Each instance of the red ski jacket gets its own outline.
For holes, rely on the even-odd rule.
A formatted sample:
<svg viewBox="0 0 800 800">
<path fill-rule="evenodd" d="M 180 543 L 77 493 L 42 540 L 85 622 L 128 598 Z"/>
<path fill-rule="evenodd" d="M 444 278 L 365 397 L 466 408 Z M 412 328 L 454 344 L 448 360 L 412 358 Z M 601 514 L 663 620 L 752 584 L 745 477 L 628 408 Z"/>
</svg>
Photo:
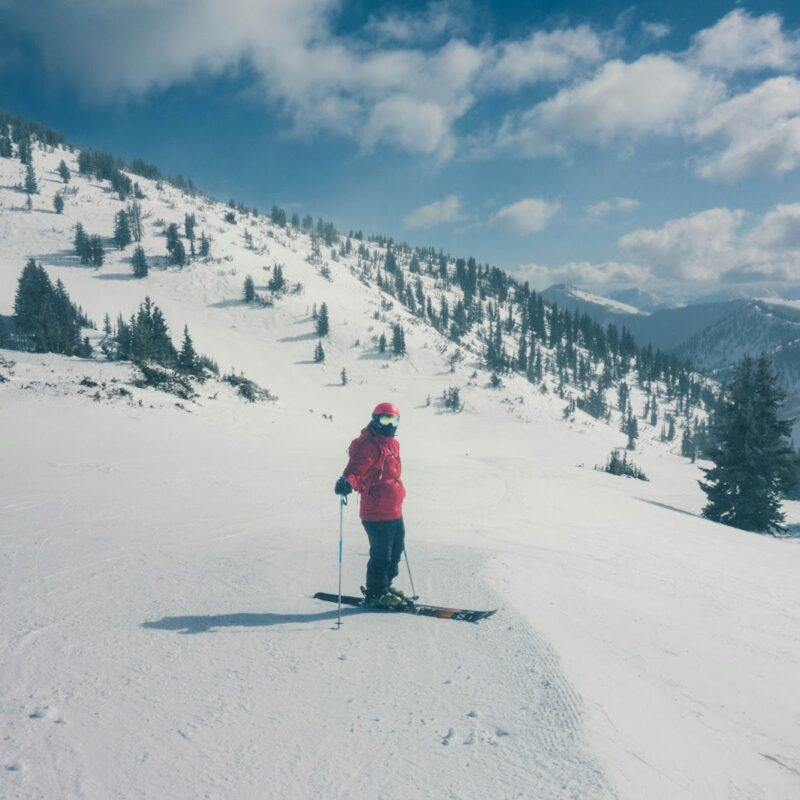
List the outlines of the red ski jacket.
<svg viewBox="0 0 800 800">
<path fill-rule="evenodd" d="M 401 480 L 401 466 L 399 442 L 393 437 L 385 437 L 373 434 L 368 427 L 363 429 L 360 436 L 352 441 L 348 449 L 349 460 L 343 474 L 352 487 L 361 494 L 360 511 L 360 518 L 365 521 L 385 521 L 397 519 L 402 516 L 402 501 L 407 494 Z"/>
</svg>

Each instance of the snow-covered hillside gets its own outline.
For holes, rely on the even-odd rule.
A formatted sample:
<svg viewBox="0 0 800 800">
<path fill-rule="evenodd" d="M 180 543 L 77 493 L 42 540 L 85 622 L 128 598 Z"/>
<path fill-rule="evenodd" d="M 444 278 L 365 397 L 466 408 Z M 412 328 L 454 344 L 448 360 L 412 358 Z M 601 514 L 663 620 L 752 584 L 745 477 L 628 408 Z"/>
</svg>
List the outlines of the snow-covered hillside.
<svg viewBox="0 0 800 800">
<path fill-rule="evenodd" d="M 626 324 L 629 317 L 648 316 L 647 311 L 642 311 L 634 306 L 598 294 L 594 294 L 572 284 L 559 283 L 546 289 L 541 295 L 548 301 L 582 314 L 587 314 L 603 322 L 612 322 Z"/>
<path fill-rule="evenodd" d="M 0 795 L 12 798 L 410 798 L 795 798 L 800 790 L 800 541 L 750 535 L 701 519 L 700 472 L 647 428 L 633 456 L 651 481 L 620 479 L 592 469 L 626 441 L 619 429 L 579 413 L 563 420 L 564 400 L 515 374 L 494 390 L 468 341 L 458 347 L 360 276 L 358 258 L 313 252 L 309 236 L 248 214 L 226 223 L 227 207 L 143 179 L 144 248 L 155 267 L 142 281 L 132 278 L 129 253 L 110 249 L 100 270 L 80 265 L 71 248 L 74 224 L 109 238 L 120 202 L 107 184 L 74 175 L 63 216 L 51 211 L 62 157 L 76 174 L 75 153 L 36 149 L 34 163 L 41 191 L 27 212 L 19 161 L 0 158 L 0 314 L 11 314 L 19 270 L 34 256 L 99 325 L 105 314 L 130 316 L 147 294 L 162 308 L 176 338 L 187 324 L 198 350 L 266 386 L 278 400 L 249 405 L 223 385 L 206 384 L 192 402 L 129 386 L 132 366 L 100 360 L 0 351 Z M 333 629 L 337 609 L 310 599 L 315 590 L 336 590 L 339 511 L 332 487 L 346 460 L 345 449 L 382 399 L 400 405 L 409 552 L 417 591 L 429 602 L 501 609 L 480 625 L 346 610 L 341 630 Z M 165 224 L 181 223 L 188 212 L 212 241 L 212 258 L 162 269 Z M 352 594 L 363 580 L 366 544 L 353 502 L 345 511 L 344 588 Z M 241 302 L 243 278 L 251 274 L 261 293 L 278 263 L 298 291 L 265 308 Z M 331 312 L 325 364 L 312 363 L 317 338 L 311 310 L 324 301 Z M 375 340 L 397 322 L 405 328 L 408 355 L 400 360 L 378 352 Z M 459 387 L 465 410 L 451 414 L 436 400 L 450 387 Z M 789 504 L 790 523 L 800 527 L 800 505 Z"/>
</svg>

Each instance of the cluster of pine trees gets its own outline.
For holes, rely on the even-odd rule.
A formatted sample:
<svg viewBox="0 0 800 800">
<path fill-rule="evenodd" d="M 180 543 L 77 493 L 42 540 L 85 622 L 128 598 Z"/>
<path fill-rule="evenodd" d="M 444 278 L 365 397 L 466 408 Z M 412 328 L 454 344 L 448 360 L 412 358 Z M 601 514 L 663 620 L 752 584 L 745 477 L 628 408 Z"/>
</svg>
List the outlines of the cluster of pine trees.
<svg viewBox="0 0 800 800">
<path fill-rule="evenodd" d="M 78 222 L 75 227 L 75 234 L 73 242 L 75 254 L 80 258 L 81 264 L 94 266 L 99 268 L 104 263 L 105 253 L 103 246 L 101 237 L 98 235 L 91 235 L 87 234 L 82 224 Z"/>
<path fill-rule="evenodd" d="M 106 338 L 103 349 L 107 356 L 116 360 L 128 360 L 138 363 L 152 362 L 197 377 L 202 377 L 204 368 L 210 368 L 216 372 L 216 367 L 211 360 L 196 353 L 188 328 L 185 325 L 181 349 L 177 351 L 172 341 L 167 323 L 161 309 L 147 296 L 135 314 L 126 322 L 120 315 L 114 328 L 107 317 L 104 324 Z"/>
<path fill-rule="evenodd" d="M 14 302 L 13 338 L 18 349 L 28 349 L 38 352 L 50 352 L 73 356 L 89 357 L 92 351 L 88 338 L 81 339 L 81 328 L 92 326 L 80 308 L 73 303 L 60 280 L 54 285 L 43 267 L 30 258 L 20 276 Z"/>
</svg>

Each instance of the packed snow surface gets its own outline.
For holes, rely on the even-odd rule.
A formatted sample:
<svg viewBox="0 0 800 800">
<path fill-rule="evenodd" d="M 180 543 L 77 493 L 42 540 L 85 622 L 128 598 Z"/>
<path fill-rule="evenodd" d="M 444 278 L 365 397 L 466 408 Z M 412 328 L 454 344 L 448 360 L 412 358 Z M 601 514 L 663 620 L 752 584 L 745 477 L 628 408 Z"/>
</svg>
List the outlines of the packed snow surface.
<svg viewBox="0 0 800 800">
<path fill-rule="evenodd" d="M 144 182 L 148 256 L 165 250 L 157 218 L 178 222 L 194 208 L 218 259 L 131 280 L 127 254 L 112 252 L 100 271 L 78 266 L 70 252 L 71 226 L 80 219 L 90 233 L 109 234 L 119 201 L 96 182 L 77 178 L 63 218 L 49 213 L 61 152 L 35 155 L 43 191 L 29 213 L 12 187 L 21 178 L 19 163 L 0 159 L 0 311 L 10 314 L 17 277 L 28 255 L 37 257 L 94 319 L 132 313 L 146 292 L 160 305 L 176 336 L 187 322 L 198 350 L 250 376 L 279 397 L 274 403 L 248 404 L 218 384 L 204 384 L 192 402 L 129 386 L 130 365 L 0 350 L 0 796 L 11 798 L 403 798 L 458 799 L 673 798 L 795 800 L 800 791 L 800 541 L 745 534 L 701 519 L 700 471 L 647 433 L 633 456 L 651 481 L 617 478 L 592 469 L 626 438 L 616 429 L 581 416 L 562 421 L 563 401 L 513 376 L 494 391 L 470 354 L 450 368 L 453 346 L 360 282 L 345 261 L 330 262 L 331 282 L 308 259 L 308 240 L 257 222 L 254 251 L 241 245 L 242 228 L 222 223 L 223 208 Z M 479 625 L 346 608 L 336 629 L 337 608 L 310 598 L 316 590 L 336 591 L 340 507 L 331 489 L 346 460 L 345 448 L 383 399 L 400 405 L 409 555 L 417 592 L 428 602 L 500 610 Z M 248 307 L 239 301 L 243 277 L 252 274 L 260 288 L 275 262 L 304 289 L 269 308 Z M 344 510 L 343 588 L 354 594 L 363 580 L 367 547 L 354 500 Z M 397 318 L 406 326 L 409 355 L 397 361 L 377 353 L 372 340 Z M 326 301 L 332 314 L 326 364 L 312 364 L 315 330 L 309 307 Z M 449 386 L 461 387 L 465 410 L 449 414 L 435 400 Z M 800 529 L 798 505 L 789 503 L 790 523 Z"/>
</svg>

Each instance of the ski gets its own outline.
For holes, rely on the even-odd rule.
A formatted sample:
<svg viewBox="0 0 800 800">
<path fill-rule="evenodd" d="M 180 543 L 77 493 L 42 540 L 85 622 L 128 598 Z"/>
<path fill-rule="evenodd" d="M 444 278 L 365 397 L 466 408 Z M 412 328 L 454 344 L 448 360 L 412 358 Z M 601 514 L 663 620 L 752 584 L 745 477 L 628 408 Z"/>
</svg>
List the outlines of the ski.
<svg viewBox="0 0 800 800">
<path fill-rule="evenodd" d="M 473 610 L 457 608 L 451 608 L 422 604 L 414 602 L 392 609 L 386 609 L 364 606 L 362 597 L 341 595 L 341 604 L 362 607 L 366 610 L 393 613 L 402 613 L 446 619 L 476 622 L 494 615 L 498 609 L 486 610 Z M 317 592 L 313 598 L 329 602 L 338 603 L 339 598 L 338 594 Z"/>
</svg>

